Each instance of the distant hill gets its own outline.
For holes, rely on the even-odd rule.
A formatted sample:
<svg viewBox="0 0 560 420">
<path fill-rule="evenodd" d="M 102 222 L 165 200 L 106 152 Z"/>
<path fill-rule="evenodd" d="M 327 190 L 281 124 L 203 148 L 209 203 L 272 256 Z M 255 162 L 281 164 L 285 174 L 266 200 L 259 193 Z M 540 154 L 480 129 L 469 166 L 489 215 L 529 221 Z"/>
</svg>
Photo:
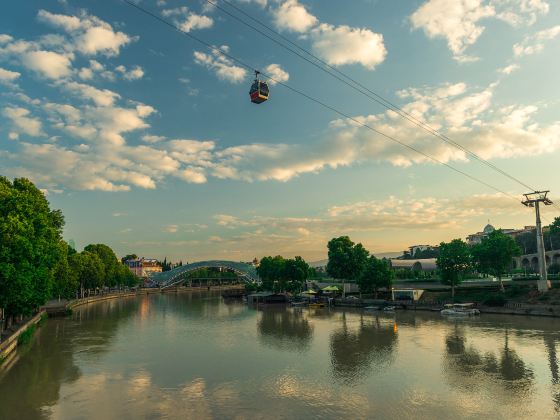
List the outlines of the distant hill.
<svg viewBox="0 0 560 420">
<path fill-rule="evenodd" d="M 325 260 L 314 261 L 316 262 L 310 262 L 308 263 L 310 267 L 315 268 L 319 267 L 323 267 L 327 265 L 328 259 L 323 259 Z"/>
</svg>

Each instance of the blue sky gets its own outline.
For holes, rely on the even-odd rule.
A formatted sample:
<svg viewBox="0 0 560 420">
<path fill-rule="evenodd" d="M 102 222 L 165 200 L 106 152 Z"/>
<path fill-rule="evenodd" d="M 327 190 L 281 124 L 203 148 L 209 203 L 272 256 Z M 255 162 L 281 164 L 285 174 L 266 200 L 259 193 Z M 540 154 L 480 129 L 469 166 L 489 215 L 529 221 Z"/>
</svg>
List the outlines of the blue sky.
<svg viewBox="0 0 560 420">
<path fill-rule="evenodd" d="M 429 160 L 278 85 L 272 85 L 270 101 L 256 106 L 247 97 L 253 74 L 221 54 L 220 50 L 334 107 L 349 116 L 517 197 L 527 190 L 366 98 L 203 1 L 137 1 L 140 5 L 217 48 L 210 50 L 121 1 L 15 1 L 4 6 L 0 23 L 0 173 L 10 177 L 27 176 L 44 189 L 54 208 L 61 208 L 66 216 L 65 238 L 74 239 L 79 248 L 96 241 L 111 245 L 117 252 L 191 261 L 209 258 L 244 260 L 271 254 L 301 255 L 310 260 L 326 258 L 326 243 L 332 236 L 349 235 L 376 254 L 400 250 L 415 243 L 437 243 L 480 230 L 488 219 L 499 228 L 534 224 L 533 214 L 511 199 Z M 552 198 L 560 197 L 558 168 L 560 139 L 559 108 L 560 4 L 549 0 L 447 0 L 326 2 L 303 0 L 227 0 L 410 113 L 531 186 L 552 190 Z M 559 212 L 550 207 L 544 214 L 549 221 Z M 220 6 L 237 13 L 223 0 Z"/>
</svg>

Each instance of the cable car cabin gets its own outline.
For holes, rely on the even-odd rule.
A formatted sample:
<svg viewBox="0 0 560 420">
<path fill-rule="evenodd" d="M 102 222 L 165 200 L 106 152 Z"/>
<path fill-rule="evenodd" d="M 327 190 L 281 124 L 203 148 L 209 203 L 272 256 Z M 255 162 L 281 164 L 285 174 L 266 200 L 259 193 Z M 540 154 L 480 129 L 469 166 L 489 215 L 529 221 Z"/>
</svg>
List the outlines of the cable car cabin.
<svg viewBox="0 0 560 420">
<path fill-rule="evenodd" d="M 256 79 L 250 89 L 250 94 L 251 102 L 258 104 L 264 102 L 268 99 L 269 95 L 269 88 L 266 82 Z"/>
</svg>

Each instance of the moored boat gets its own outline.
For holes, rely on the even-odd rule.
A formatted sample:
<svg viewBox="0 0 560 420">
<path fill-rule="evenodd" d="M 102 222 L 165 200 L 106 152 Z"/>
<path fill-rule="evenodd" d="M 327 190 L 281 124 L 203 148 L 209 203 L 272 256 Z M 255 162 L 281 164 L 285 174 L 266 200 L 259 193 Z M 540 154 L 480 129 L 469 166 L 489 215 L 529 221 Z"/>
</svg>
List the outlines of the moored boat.
<svg viewBox="0 0 560 420">
<path fill-rule="evenodd" d="M 448 304 L 444 305 L 444 309 L 439 312 L 443 315 L 454 316 L 471 316 L 480 314 L 480 310 L 474 307 L 474 303 L 458 303 L 454 304 Z"/>
</svg>

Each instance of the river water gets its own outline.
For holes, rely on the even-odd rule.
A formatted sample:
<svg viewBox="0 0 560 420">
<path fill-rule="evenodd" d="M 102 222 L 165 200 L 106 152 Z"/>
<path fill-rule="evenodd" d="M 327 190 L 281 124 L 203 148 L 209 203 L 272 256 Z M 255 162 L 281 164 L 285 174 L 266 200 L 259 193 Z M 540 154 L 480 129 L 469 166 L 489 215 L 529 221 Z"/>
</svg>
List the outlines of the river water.
<svg viewBox="0 0 560 420">
<path fill-rule="evenodd" d="M 560 319 L 513 317 L 483 315 L 465 320 L 450 320 L 433 313 L 403 311 L 393 315 L 383 314 L 373 315 L 350 310 L 304 309 L 276 306 L 254 309 L 240 302 L 223 303 L 219 293 L 189 293 L 142 296 L 102 302 L 78 308 L 70 319 L 51 319 L 38 330 L 33 341 L 20 351 L 20 359 L 14 367 L 0 377 L 0 419 L 51 419 L 266 418 L 386 418 L 390 419 L 489 418 L 499 419 L 528 418 L 548 419 L 560 417 L 560 379 L 556 348 L 560 348 Z"/>
</svg>

